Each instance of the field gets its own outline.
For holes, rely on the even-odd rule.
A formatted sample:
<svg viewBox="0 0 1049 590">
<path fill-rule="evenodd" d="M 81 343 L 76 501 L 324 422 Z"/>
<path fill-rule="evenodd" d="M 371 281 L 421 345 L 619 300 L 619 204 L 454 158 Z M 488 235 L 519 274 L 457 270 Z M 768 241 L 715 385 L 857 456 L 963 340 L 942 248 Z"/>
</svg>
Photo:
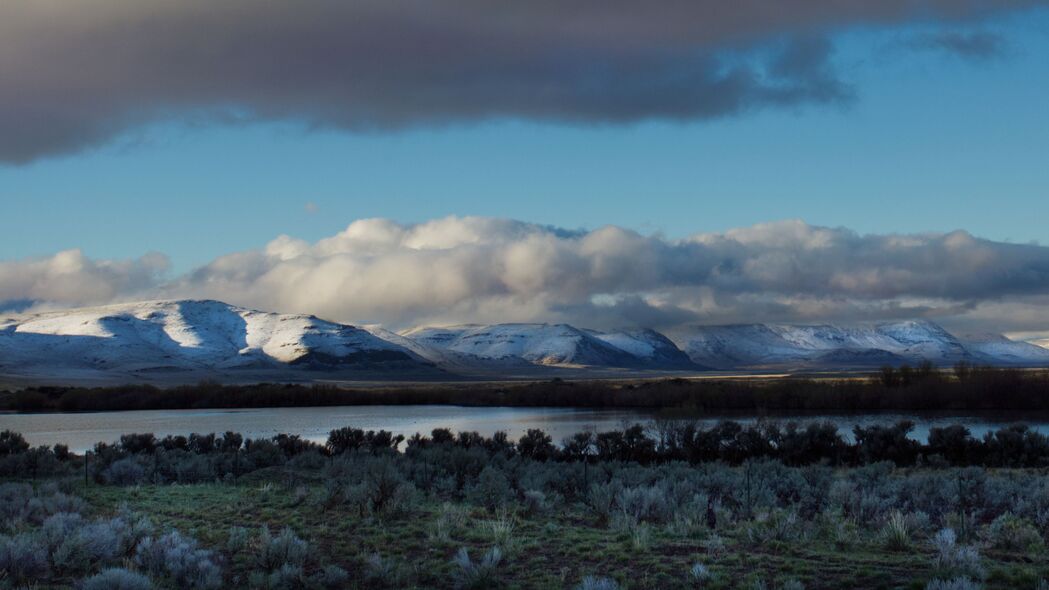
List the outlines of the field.
<svg viewBox="0 0 1049 590">
<path fill-rule="evenodd" d="M 423 588 L 456 588 L 461 568 L 453 562 L 456 553 L 465 547 L 474 561 L 496 545 L 504 554 L 490 581 L 476 587 L 537 588 L 573 588 L 589 575 L 617 579 L 621 588 L 758 588 L 761 582 L 774 589 L 795 581 L 808 588 L 922 588 L 937 572 L 937 552 L 929 530 L 913 530 L 899 546 L 891 546 L 889 532 L 877 527 L 869 530 L 830 518 L 791 524 L 727 524 L 714 531 L 688 520 L 641 526 L 601 526 L 589 510 L 571 507 L 530 515 L 522 509 L 494 514 L 471 504 L 425 502 L 398 518 L 363 517 L 352 508 L 323 508 L 324 487 L 318 483 L 276 484 L 262 479 L 250 485 L 145 486 L 131 489 L 95 488 L 84 495 L 93 509 L 109 514 L 124 502 L 134 511 L 150 515 L 160 525 L 185 531 L 210 547 L 225 548 L 231 527 L 256 528 L 263 522 L 275 530 L 288 526 L 310 544 L 310 562 L 338 565 L 353 575 L 356 587 Z M 988 588 L 1035 588 L 1040 578 L 1049 576 L 1049 557 L 1039 548 L 984 549 L 981 563 Z M 256 564 L 249 556 L 226 554 L 231 584 L 248 579 Z M 701 581 L 690 573 L 696 563 L 704 565 L 711 578 Z"/>
<path fill-rule="evenodd" d="M 721 425 L 704 431 L 682 422 L 646 432 L 639 428 L 603 434 L 580 433 L 557 445 L 536 430 L 516 442 L 442 430 L 409 439 L 349 428 L 333 431 L 325 446 L 286 436 L 246 441 L 235 434 L 157 438 L 130 434 L 114 444 L 101 444 L 85 459 L 60 449 L 29 449 L 14 432 L 0 434 L 0 507 L 5 531 L 0 539 L 0 586 L 103 588 L 623 588 L 1045 588 L 1049 570 L 1045 541 L 1049 525 L 1049 439 L 1022 428 L 1006 428 L 978 441 L 956 426 L 937 430 L 926 445 L 906 440 L 907 424 L 856 431 L 854 444 L 842 440 L 829 425 Z"/>
</svg>

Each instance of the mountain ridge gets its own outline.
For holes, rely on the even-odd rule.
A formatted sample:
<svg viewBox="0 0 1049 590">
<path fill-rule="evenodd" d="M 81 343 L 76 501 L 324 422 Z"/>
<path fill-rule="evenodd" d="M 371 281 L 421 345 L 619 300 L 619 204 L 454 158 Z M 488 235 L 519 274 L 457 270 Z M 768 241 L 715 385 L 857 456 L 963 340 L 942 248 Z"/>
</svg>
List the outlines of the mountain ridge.
<svg viewBox="0 0 1049 590">
<path fill-rule="evenodd" d="M 858 370 L 927 360 L 944 367 L 961 361 L 1004 366 L 1049 366 L 1049 348 L 992 334 L 956 336 L 928 319 L 856 324 L 743 324 L 682 326 L 666 333 L 644 328 L 598 331 L 565 324 L 529 323 L 471 324 L 441 327 L 417 327 L 397 333 L 378 326 L 358 326 L 328 321 L 312 315 L 271 313 L 235 306 L 218 301 L 189 299 L 148 301 L 63 310 L 0 315 L 0 376 L 71 376 L 139 380 L 183 378 L 300 380 L 452 378 L 619 374 L 645 372 L 724 370 L 740 371 L 838 369 Z"/>
</svg>

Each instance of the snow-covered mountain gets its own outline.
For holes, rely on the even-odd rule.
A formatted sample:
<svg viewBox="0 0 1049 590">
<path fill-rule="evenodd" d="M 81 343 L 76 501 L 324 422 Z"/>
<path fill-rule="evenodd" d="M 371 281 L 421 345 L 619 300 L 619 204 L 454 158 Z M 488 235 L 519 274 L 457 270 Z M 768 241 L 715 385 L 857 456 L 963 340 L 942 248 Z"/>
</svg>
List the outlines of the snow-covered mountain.
<svg viewBox="0 0 1049 590">
<path fill-rule="evenodd" d="M 994 334 L 984 334 L 964 337 L 965 346 L 981 363 L 1027 365 L 1049 365 L 1049 349 L 1031 342 L 1017 341 L 1011 340 L 1002 335 Z"/>
<path fill-rule="evenodd" d="M 628 353 L 642 364 L 649 364 L 660 367 L 671 368 L 697 369 L 702 368 L 691 361 L 688 355 L 663 334 L 650 329 L 625 329 L 617 331 L 605 332 L 590 331 L 590 333 L 602 341 Z"/>
<path fill-rule="evenodd" d="M 491 361 L 523 360 L 533 364 L 550 366 L 563 365 L 618 367 L 633 367 L 645 363 L 641 358 L 604 340 L 594 333 L 564 324 L 497 324 L 493 325 L 467 325 L 437 328 L 427 327 L 409 330 L 401 335 L 421 344 Z"/>
<path fill-rule="evenodd" d="M 497 373 L 531 367 L 532 363 L 519 358 L 491 359 L 485 359 L 469 354 L 434 345 L 424 341 L 410 338 L 379 326 L 361 326 L 375 336 L 393 344 L 404 347 L 425 360 L 450 372 L 465 375 L 485 374 L 493 372 Z"/>
<path fill-rule="evenodd" d="M 89 378 L 94 376 L 184 374 L 191 378 L 249 372 L 261 374 L 276 371 L 289 375 L 318 371 L 435 371 L 430 363 L 408 349 L 375 336 L 365 330 L 304 315 L 289 315 L 254 311 L 215 301 L 184 300 L 135 303 L 6 317 L 0 320 L 0 373 L 20 375 L 66 374 Z"/>
<path fill-rule="evenodd" d="M 1049 357 L 1029 343 L 1014 341 L 998 335 L 960 339 L 930 321 L 902 321 L 897 322 L 851 326 L 823 325 L 775 325 L 757 324 L 687 327 L 674 333 L 675 340 L 694 362 L 721 369 L 810 367 L 815 368 L 858 368 L 927 360 L 939 365 L 948 365 L 962 361 L 1000 365 L 1049 365 Z"/>
<path fill-rule="evenodd" d="M 1049 348 L 992 334 L 959 338 L 927 320 L 849 326 L 829 325 L 763 325 L 687 326 L 671 333 L 672 339 L 648 328 L 600 332 L 561 324 L 506 324 L 416 328 L 398 334 L 374 325 L 361 328 L 307 316 L 261 312 L 212 301 L 183 300 L 133 303 L 59 311 L 0 316 L 0 380 L 48 382 L 128 381 L 189 382 L 209 378 L 233 381 L 343 380 L 477 378 L 533 378 L 546 375 L 597 376 L 639 372 L 721 370 L 859 369 L 929 360 L 943 366 L 966 360 L 978 364 L 1049 367 Z"/>
</svg>

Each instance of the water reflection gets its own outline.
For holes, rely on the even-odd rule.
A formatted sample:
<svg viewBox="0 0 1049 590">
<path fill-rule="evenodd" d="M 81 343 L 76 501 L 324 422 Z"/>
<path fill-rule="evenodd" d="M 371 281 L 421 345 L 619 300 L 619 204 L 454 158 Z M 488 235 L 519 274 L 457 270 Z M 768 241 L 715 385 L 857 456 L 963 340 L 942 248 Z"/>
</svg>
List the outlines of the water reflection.
<svg viewBox="0 0 1049 590">
<path fill-rule="evenodd" d="M 384 429 L 407 437 L 417 432 L 427 434 L 435 428 L 443 427 L 458 431 L 476 431 L 487 437 L 502 429 L 515 439 L 532 427 L 542 429 L 556 441 L 584 429 L 607 431 L 635 423 L 650 425 L 661 416 L 651 412 L 627 409 L 505 408 L 443 406 L 355 406 L 351 407 L 238 409 L 232 410 L 162 410 L 68 414 L 0 414 L 0 428 L 20 431 L 32 445 L 65 444 L 78 453 L 90 448 L 98 441 L 116 441 L 120 435 L 133 432 L 152 432 L 158 436 L 231 431 L 239 432 L 250 438 L 271 437 L 279 433 L 297 434 L 310 440 L 324 442 L 332 429 L 349 426 L 370 430 Z M 829 415 L 783 416 L 774 419 L 782 422 L 795 421 L 829 420 L 837 424 L 843 435 L 850 438 L 853 425 L 891 424 L 904 419 L 912 420 L 917 425 L 911 437 L 924 441 L 931 427 L 960 423 L 968 427 L 975 437 L 1010 424 L 1021 421 L 1049 435 L 1049 418 L 1011 415 L 983 416 L 919 416 L 904 414 Z M 751 424 L 757 416 L 703 416 L 699 421 L 711 427 L 723 418 Z"/>
</svg>

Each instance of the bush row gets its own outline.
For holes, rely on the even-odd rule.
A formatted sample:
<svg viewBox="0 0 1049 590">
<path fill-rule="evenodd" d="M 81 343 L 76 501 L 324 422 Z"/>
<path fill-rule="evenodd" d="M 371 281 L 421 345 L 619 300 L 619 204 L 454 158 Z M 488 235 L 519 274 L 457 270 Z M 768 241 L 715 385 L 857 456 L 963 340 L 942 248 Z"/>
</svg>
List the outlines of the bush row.
<svg viewBox="0 0 1049 590">
<path fill-rule="evenodd" d="M 676 408 L 705 412 L 840 411 L 856 412 L 953 410 L 958 411 L 1049 410 L 1049 372 L 973 366 L 964 362 L 948 371 L 926 364 L 916 367 L 888 367 L 862 378 L 787 378 L 695 379 L 673 378 L 626 383 L 618 381 L 566 381 L 555 379 L 546 382 L 451 385 L 431 384 L 354 389 L 325 385 L 277 384 L 225 385 L 209 382 L 170 388 L 136 385 L 96 388 L 62 387 L 38 387 L 0 393 L 0 409 L 23 411 L 104 411 L 159 409 L 438 404 L 492 406 L 514 406 Z"/>
<path fill-rule="evenodd" d="M 889 461 L 899 466 L 926 466 L 1049 467 L 1049 437 L 1020 424 L 1004 427 L 976 439 L 962 424 L 931 428 L 925 443 L 910 437 L 915 424 L 906 420 L 892 425 L 855 426 L 848 440 L 833 422 L 787 423 L 764 421 L 746 425 L 726 420 L 710 427 L 688 420 L 659 420 L 647 428 L 640 425 L 606 432 L 581 431 L 557 443 L 546 433 L 534 428 L 514 442 L 503 431 L 487 437 L 468 431 L 454 433 L 448 429 L 434 429 L 429 436 L 416 434 L 408 438 L 385 431 L 366 431 L 350 427 L 333 430 L 323 445 L 284 433 L 268 439 L 247 439 L 237 433 L 157 437 L 152 434 L 126 434 L 114 443 L 97 443 L 89 457 L 86 468 L 98 482 L 124 484 L 144 481 L 189 483 L 231 477 L 291 462 L 305 467 L 324 464 L 324 459 L 355 451 L 386 453 L 402 449 L 409 454 L 437 446 L 476 450 L 487 456 L 521 457 L 538 461 L 579 462 L 631 461 L 644 464 L 679 461 L 695 464 L 718 461 L 736 465 L 752 459 L 774 459 L 793 466 L 820 464 L 854 466 Z M 84 458 L 74 456 L 63 446 L 32 448 L 19 433 L 4 431 L 0 433 L 0 475 L 27 477 L 67 473 L 83 464 Z"/>
</svg>

